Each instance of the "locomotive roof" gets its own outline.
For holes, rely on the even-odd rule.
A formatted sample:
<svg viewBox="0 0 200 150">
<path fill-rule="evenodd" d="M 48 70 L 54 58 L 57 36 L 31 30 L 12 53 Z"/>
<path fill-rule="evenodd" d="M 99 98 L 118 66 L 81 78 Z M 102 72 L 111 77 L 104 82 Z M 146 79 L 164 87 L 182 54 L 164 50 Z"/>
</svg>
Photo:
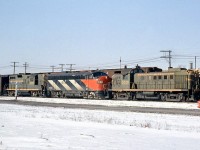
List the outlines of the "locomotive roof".
<svg viewBox="0 0 200 150">
<path fill-rule="evenodd" d="M 109 76 L 112 76 L 114 74 L 123 74 L 124 75 L 131 72 L 133 70 L 137 69 L 144 70 L 142 71 L 146 73 L 153 72 L 162 72 L 162 69 L 157 67 L 143 67 L 137 66 L 134 68 L 127 68 L 117 69 L 109 70 L 109 69 L 105 71 L 109 72 L 107 73 L 112 75 Z"/>
<path fill-rule="evenodd" d="M 94 74 L 100 73 L 107 74 L 101 71 L 96 71 L 92 72 L 86 71 L 82 71 L 84 72 L 72 72 L 68 73 L 64 72 L 60 73 L 53 73 L 46 75 L 50 77 L 51 76 L 88 76 Z"/>
</svg>

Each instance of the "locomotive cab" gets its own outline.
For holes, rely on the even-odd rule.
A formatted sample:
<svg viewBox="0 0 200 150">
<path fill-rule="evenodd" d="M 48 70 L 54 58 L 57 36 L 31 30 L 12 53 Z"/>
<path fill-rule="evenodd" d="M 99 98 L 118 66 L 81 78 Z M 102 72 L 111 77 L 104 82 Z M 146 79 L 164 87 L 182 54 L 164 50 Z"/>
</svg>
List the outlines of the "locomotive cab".
<svg viewBox="0 0 200 150">
<path fill-rule="evenodd" d="M 132 95 L 132 93 L 128 92 L 126 92 L 133 88 L 137 88 L 137 86 L 134 82 L 134 76 L 136 73 L 140 73 L 144 72 L 141 67 L 137 65 L 136 68 L 130 69 L 125 68 L 125 69 L 122 70 L 115 73 L 112 77 L 112 90 L 113 98 L 116 99 L 130 99 L 130 98 Z"/>
</svg>

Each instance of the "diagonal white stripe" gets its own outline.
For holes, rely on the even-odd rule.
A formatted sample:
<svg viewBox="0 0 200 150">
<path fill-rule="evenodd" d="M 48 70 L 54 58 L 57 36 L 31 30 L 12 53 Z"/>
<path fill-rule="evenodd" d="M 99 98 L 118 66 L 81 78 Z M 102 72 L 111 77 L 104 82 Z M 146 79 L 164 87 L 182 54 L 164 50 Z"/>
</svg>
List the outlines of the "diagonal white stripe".
<svg viewBox="0 0 200 150">
<path fill-rule="evenodd" d="M 48 80 L 48 82 L 52 85 L 55 90 L 61 90 L 56 84 L 53 80 Z"/>
<path fill-rule="evenodd" d="M 83 91 L 84 89 L 74 80 L 69 80 L 78 90 Z"/>
<path fill-rule="evenodd" d="M 58 80 L 61 84 L 66 90 L 72 90 L 66 83 L 64 80 Z"/>
</svg>

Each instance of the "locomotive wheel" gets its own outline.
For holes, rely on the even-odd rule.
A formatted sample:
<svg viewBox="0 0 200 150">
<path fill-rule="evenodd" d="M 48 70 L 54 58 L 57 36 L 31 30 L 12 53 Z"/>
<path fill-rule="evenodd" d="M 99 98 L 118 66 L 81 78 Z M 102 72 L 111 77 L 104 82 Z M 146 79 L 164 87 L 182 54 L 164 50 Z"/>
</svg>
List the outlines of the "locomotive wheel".
<svg viewBox="0 0 200 150">
<path fill-rule="evenodd" d="M 113 99 L 116 100 L 117 98 L 117 94 L 113 94 Z"/>
<path fill-rule="evenodd" d="M 179 102 L 185 102 L 186 101 L 186 97 L 182 95 L 179 95 L 178 100 L 179 98 Z"/>
<path fill-rule="evenodd" d="M 161 101 L 166 101 L 167 99 L 167 95 L 166 94 L 162 94 L 161 97 Z"/>
<path fill-rule="evenodd" d="M 95 93 L 94 92 L 90 92 L 88 96 L 89 99 L 93 99 L 96 98 Z"/>
<path fill-rule="evenodd" d="M 137 99 L 135 94 L 132 95 L 132 100 L 137 100 Z"/>
</svg>

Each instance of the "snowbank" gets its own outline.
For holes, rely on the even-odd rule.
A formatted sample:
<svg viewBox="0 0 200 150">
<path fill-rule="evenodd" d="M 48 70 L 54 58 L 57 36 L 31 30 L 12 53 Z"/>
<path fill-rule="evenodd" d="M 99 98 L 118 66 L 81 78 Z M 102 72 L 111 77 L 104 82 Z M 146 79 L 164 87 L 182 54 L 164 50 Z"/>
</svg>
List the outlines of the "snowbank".
<svg viewBox="0 0 200 150">
<path fill-rule="evenodd" d="M 110 149 L 114 149 L 118 150 L 122 149 L 127 150 L 137 149 L 144 150 L 160 150 L 179 149 L 186 150 L 190 149 L 195 150 L 199 150 L 200 130 L 200 125 L 199 121 L 200 117 L 196 116 L 182 116 L 158 114 L 150 114 L 127 112 L 119 112 L 105 111 L 74 109 L 45 107 L 23 106 L 4 104 L 0 104 L 0 149 L 4 150 L 15 149 L 25 150 L 27 149 L 31 150 L 40 149 L 47 150 L 51 149 L 55 150 L 68 149 L 75 150 L 84 149 L 91 150 L 96 149 L 101 150 Z"/>
</svg>

